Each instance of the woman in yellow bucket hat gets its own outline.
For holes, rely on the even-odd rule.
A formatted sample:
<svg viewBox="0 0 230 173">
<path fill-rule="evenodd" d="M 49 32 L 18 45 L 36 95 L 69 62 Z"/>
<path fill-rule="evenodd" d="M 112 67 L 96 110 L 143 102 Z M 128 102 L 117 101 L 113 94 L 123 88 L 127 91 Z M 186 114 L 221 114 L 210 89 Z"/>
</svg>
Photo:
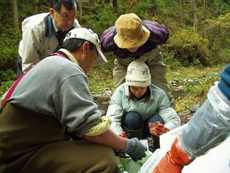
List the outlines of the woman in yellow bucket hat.
<svg viewBox="0 0 230 173">
<path fill-rule="evenodd" d="M 169 35 L 167 27 L 165 25 L 161 25 L 156 22 L 152 21 L 142 21 L 137 15 L 133 13 L 124 14 L 119 17 L 115 23 L 115 26 L 113 26 L 104 31 L 101 36 L 102 49 L 107 52 L 112 52 L 117 56 L 114 62 L 115 66 L 113 71 L 113 75 L 115 86 L 117 87 L 125 81 L 125 77 L 127 68 L 130 62 L 136 59 L 139 59 L 147 64 L 150 69 L 151 74 L 152 78 L 152 83 L 159 87 L 165 91 L 170 100 L 172 100 L 171 91 L 167 83 L 166 76 L 167 67 L 163 62 L 162 54 L 159 45 L 164 44 L 167 40 Z"/>
</svg>

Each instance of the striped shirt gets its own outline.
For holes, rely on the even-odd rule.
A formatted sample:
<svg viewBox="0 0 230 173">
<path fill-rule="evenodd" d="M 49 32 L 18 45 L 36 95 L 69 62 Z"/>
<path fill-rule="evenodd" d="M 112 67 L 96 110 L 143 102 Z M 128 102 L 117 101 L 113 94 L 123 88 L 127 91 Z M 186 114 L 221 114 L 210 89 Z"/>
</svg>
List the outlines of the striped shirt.
<svg viewBox="0 0 230 173">
<path fill-rule="evenodd" d="M 124 58 L 131 57 L 137 59 L 139 58 L 146 53 L 151 51 L 151 50 L 156 48 L 157 45 L 159 45 L 163 44 L 168 40 L 169 34 L 167 27 L 165 25 L 161 25 L 156 22 L 152 21 L 143 21 L 142 24 L 144 26 L 150 31 L 150 36 L 146 43 L 138 48 L 138 50 L 134 52 L 131 52 L 126 49 L 122 49 L 117 46 L 113 39 L 116 34 L 116 30 L 115 26 L 113 26 L 104 31 L 101 36 L 101 42 L 103 51 L 108 52 L 114 52 L 114 53 L 117 57 L 118 58 Z"/>
</svg>

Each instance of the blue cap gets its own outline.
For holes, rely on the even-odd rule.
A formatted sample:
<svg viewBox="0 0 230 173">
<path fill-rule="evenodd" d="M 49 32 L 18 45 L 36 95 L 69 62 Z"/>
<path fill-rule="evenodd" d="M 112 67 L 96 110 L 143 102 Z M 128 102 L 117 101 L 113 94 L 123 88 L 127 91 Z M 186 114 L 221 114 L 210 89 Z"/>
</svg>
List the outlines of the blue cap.
<svg viewBox="0 0 230 173">
<path fill-rule="evenodd" d="M 218 85 L 219 88 L 222 92 L 227 98 L 230 102 L 230 65 L 228 65 L 220 75 L 221 80 Z"/>
</svg>

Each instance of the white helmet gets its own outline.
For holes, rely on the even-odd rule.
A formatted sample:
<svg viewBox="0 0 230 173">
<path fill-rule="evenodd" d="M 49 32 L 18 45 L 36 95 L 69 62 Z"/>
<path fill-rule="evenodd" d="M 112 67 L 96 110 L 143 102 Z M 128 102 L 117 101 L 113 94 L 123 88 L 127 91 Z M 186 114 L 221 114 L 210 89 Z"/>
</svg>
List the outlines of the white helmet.
<svg viewBox="0 0 230 173">
<path fill-rule="evenodd" d="M 135 60 L 131 62 L 128 67 L 126 77 L 125 76 L 127 85 L 131 86 L 144 87 L 149 86 L 151 83 L 151 78 L 150 71 L 147 65 L 143 62 L 139 60 Z"/>
</svg>

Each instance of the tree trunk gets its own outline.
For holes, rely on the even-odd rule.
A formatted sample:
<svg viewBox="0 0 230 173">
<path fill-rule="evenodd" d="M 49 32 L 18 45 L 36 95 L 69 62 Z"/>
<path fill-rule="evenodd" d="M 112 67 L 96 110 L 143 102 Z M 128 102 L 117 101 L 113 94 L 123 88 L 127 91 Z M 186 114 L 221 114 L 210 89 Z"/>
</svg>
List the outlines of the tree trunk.
<svg viewBox="0 0 230 173">
<path fill-rule="evenodd" d="M 35 8 L 35 12 L 38 13 L 38 5 L 36 3 Z"/>
<path fill-rule="evenodd" d="M 117 8 L 117 0 L 113 0 L 113 7 L 116 8 Z"/>
<path fill-rule="evenodd" d="M 179 4 L 180 14 L 180 20 L 183 24 L 183 17 L 182 4 L 182 0 L 179 0 Z"/>
<path fill-rule="evenodd" d="M 24 2 L 22 4 L 22 12 L 25 12 L 26 10 L 26 6 Z"/>
<path fill-rule="evenodd" d="M 14 29 L 19 30 L 19 26 L 18 13 L 18 9 L 17 0 L 14 0 L 12 1 L 13 5 L 12 3 L 13 7 L 13 17 Z"/>
<path fill-rule="evenodd" d="M 203 3 L 204 7 L 204 21 L 207 17 L 207 0 L 205 0 L 203 1 L 204 5 Z"/>
<path fill-rule="evenodd" d="M 196 4 L 196 0 L 192 0 L 193 2 L 193 27 L 194 31 L 197 31 L 197 21 L 198 23 L 197 18 L 197 11 Z"/>
<path fill-rule="evenodd" d="M 81 25 L 82 23 L 82 0 L 78 0 L 79 8 L 79 19 Z"/>
<path fill-rule="evenodd" d="M 110 3 L 110 0 L 105 0 L 105 3 L 108 4 Z"/>
</svg>

